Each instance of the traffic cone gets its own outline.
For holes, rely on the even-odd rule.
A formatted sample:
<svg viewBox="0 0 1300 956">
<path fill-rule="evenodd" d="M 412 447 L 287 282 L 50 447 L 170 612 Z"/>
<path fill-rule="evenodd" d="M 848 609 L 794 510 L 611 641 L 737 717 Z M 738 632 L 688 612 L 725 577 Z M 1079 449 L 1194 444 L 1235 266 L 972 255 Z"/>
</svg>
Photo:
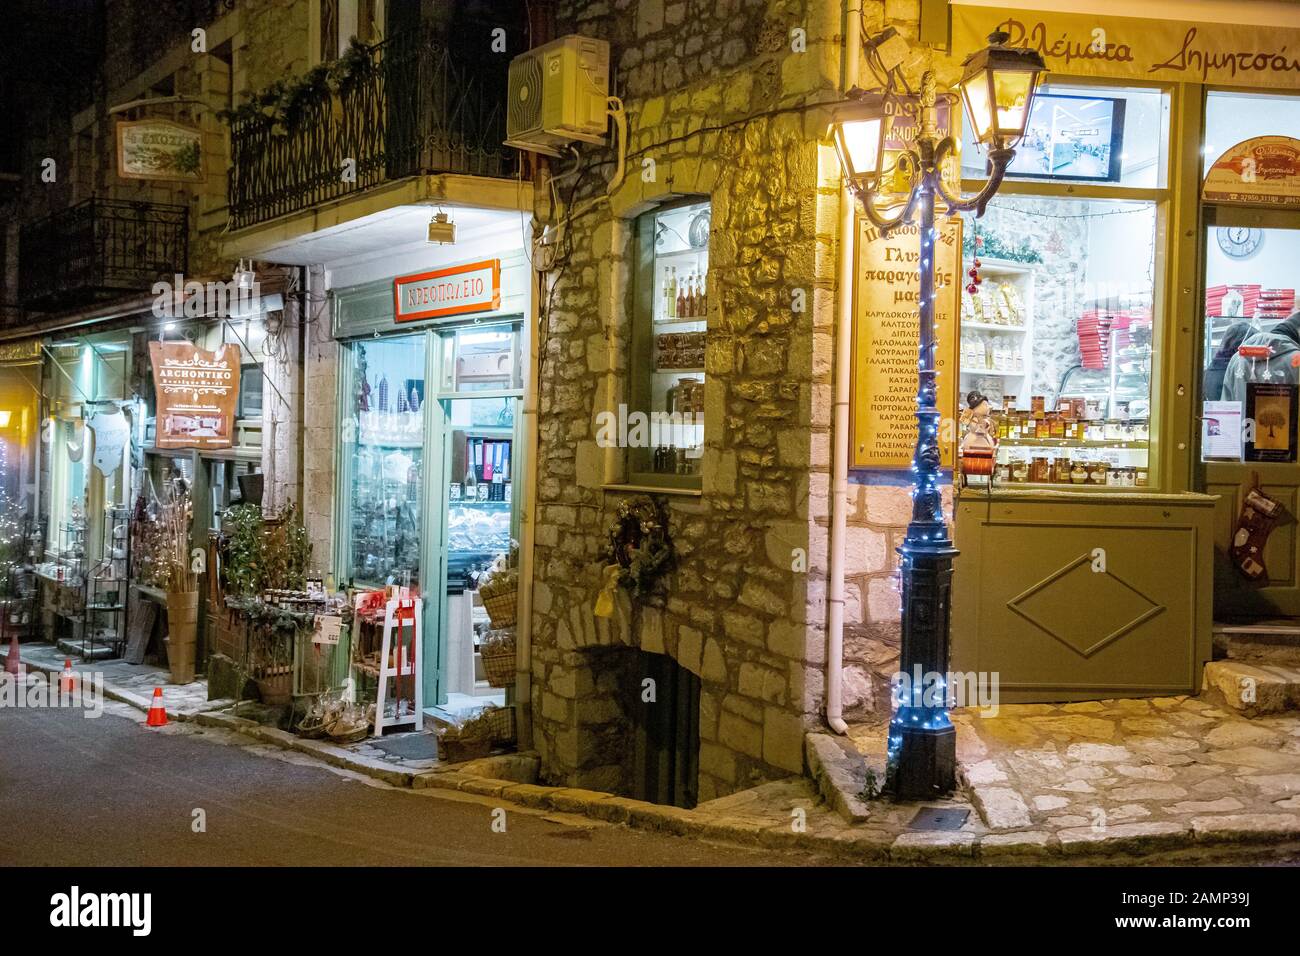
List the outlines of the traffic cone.
<svg viewBox="0 0 1300 956">
<path fill-rule="evenodd" d="M 70 659 L 65 659 L 65 665 L 60 680 L 60 691 L 71 693 L 74 689 L 75 685 L 75 678 Z"/>
<path fill-rule="evenodd" d="M 146 726 L 153 727 L 165 726 L 168 722 L 162 698 L 162 692 L 161 687 L 156 687 L 154 692 L 151 706 L 146 721 Z"/>
<path fill-rule="evenodd" d="M 21 662 L 20 647 L 17 635 L 16 633 L 12 639 L 6 661 L 5 672 L 12 675 L 21 676 L 23 673 Z"/>
</svg>

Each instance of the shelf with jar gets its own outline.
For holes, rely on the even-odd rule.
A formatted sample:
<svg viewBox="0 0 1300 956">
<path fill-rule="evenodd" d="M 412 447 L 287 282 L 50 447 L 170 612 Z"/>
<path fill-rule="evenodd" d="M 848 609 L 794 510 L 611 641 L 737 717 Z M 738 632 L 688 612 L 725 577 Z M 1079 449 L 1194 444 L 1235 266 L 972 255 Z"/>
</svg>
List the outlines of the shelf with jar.
<svg viewBox="0 0 1300 956">
<path fill-rule="evenodd" d="M 1034 327 L 1034 275 L 1031 268 L 1022 264 L 981 257 L 977 283 L 974 279 L 961 293 L 960 334 L 960 371 L 962 391 L 975 388 L 986 393 L 995 404 L 1015 386 L 1006 381 L 1027 377 L 1032 366 Z M 1002 379 L 1002 382 L 981 382 L 981 379 Z"/>
</svg>

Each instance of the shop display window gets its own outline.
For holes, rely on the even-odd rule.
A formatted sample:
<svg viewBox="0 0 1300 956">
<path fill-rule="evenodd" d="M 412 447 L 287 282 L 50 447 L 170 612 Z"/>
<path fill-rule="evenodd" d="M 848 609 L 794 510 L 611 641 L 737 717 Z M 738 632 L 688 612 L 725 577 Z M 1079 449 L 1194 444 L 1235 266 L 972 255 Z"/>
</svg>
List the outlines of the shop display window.
<svg viewBox="0 0 1300 956">
<path fill-rule="evenodd" d="M 962 292 L 959 391 L 965 409 L 973 392 L 988 398 L 998 445 L 990 476 L 967 474 L 968 483 L 1053 486 L 1148 486 L 1153 357 L 1157 338 L 1153 312 L 1157 214 L 1155 202 L 1007 195 L 994 198 L 983 218 L 970 221 L 964 235 L 965 287 Z"/>
<path fill-rule="evenodd" d="M 1086 182 L 1134 188 L 1162 188 L 1166 185 L 1169 132 L 1169 99 L 1164 92 L 1154 89 L 1074 85 L 1044 82 L 1036 94 L 1029 123 L 1007 174 L 1007 180 L 1040 180 L 1050 182 Z M 965 129 L 962 156 L 963 177 L 982 180 L 987 174 L 987 154 L 977 146 L 969 129 Z"/>
<path fill-rule="evenodd" d="M 344 420 L 346 454 L 350 455 L 349 557 L 352 578 L 356 584 L 378 586 L 390 583 L 418 588 L 421 582 L 421 542 L 422 472 L 424 464 L 425 336 L 411 335 L 357 343 L 350 348 L 353 364 L 351 410 Z"/>
<path fill-rule="evenodd" d="M 1293 397 L 1300 382 L 1300 319 L 1289 319 L 1297 309 L 1297 287 L 1300 283 L 1300 229 L 1258 228 L 1242 225 L 1209 225 L 1206 238 L 1202 392 L 1202 457 L 1207 460 L 1296 461 L 1297 433 Z"/>
<path fill-rule="evenodd" d="M 626 415 L 619 415 L 618 434 L 604 437 L 628 449 L 629 477 L 633 483 L 667 487 L 699 488 L 704 432 L 704 362 L 709 294 L 708 249 L 710 230 L 710 203 L 696 202 L 647 213 L 638 220 L 639 263 L 634 318 L 630 398 Z"/>
</svg>

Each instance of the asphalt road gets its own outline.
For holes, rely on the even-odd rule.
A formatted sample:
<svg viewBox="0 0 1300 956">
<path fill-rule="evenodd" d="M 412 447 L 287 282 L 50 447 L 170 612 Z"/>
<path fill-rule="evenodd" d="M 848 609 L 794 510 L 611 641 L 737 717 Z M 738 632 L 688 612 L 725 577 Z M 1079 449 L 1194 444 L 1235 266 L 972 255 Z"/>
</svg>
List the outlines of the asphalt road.
<svg viewBox="0 0 1300 956">
<path fill-rule="evenodd" d="M 103 717 L 88 720 L 73 710 L 0 709 L 0 865 L 250 866 L 310 865 L 784 866 L 823 862 L 814 856 L 719 845 L 536 811 L 470 795 L 397 789 L 224 731 L 174 723 L 160 731 L 143 728 L 137 711 L 109 702 Z M 492 831 L 493 809 L 505 807 L 505 833 Z M 207 832 L 194 832 L 195 809 L 204 811 Z"/>
</svg>

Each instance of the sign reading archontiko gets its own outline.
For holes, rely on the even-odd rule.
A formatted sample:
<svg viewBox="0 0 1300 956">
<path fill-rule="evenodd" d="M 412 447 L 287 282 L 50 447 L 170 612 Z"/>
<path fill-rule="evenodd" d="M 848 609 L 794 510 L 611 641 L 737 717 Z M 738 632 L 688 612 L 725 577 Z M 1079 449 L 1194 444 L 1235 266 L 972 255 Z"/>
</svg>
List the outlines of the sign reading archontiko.
<svg viewBox="0 0 1300 956">
<path fill-rule="evenodd" d="M 222 448 L 231 446 L 240 375 L 240 354 L 238 345 L 228 343 L 220 351 L 214 352 L 198 348 L 187 342 L 149 342 L 157 403 L 155 446 L 159 448 Z"/>
<path fill-rule="evenodd" d="M 165 120 L 146 119 L 131 121 L 118 121 L 116 125 L 117 143 L 117 166 L 119 176 L 130 179 L 195 181 L 202 181 L 202 131 L 198 128 Z"/>
</svg>

